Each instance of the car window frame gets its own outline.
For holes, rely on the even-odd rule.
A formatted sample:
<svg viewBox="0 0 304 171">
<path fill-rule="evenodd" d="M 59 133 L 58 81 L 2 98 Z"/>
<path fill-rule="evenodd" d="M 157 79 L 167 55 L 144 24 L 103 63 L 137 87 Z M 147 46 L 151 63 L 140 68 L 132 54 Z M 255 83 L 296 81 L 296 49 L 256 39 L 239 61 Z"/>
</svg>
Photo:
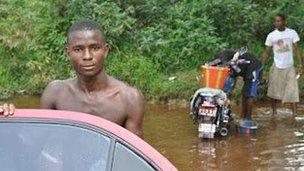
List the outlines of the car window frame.
<svg viewBox="0 0 304 171">
<path fill-rule="evenodd" d="M 152 161 L 150 160 L 151 162 L 149 162 L 149 160 L 144 158 L 143 155 L 140 154 L 136 151 L 137 150 L 131 147 L 126 143 L 124 143 L 120 141 L 116 141 L 114 147 L 113 159 L 112 166 L 113 168 L 115 153 L 115 149 L 117 144 L 120 144 L 129 150 L 133 152 L 134 152 L 135 155 L 140 156 L 142 160 L 143 160 L 150 166 L 155 170 L 157 171 L 162 169 L 159 169 L 161 168 L 156 167 L 150 163 L 152 163 Z"/>
<path fill-rule="evenodd" d="M 106 171 L 111 171 L 113 166 L 114 160 L 115 149 L 116 143 L 120 143 L 139 156 L 145 161 L 152 167 L 156 170 L 161 170 L 159 166 L 153 161 L 131 144 L 127 142 L 121 138 L 110 132 L 104 129 L 91 124 L 85 122 L 68 120 L 60 119 L 51 119 L 31 118 L 10 118 L 6 119 L 0 119 L 0 124 L 3 123 L 29 123 L 36 124 L 34 123 L 45 124 L 54 124 L 70 126 L 76 127 L 89 130 L 110 138 L 110 143 L 107 162 Z"/>
</svg>

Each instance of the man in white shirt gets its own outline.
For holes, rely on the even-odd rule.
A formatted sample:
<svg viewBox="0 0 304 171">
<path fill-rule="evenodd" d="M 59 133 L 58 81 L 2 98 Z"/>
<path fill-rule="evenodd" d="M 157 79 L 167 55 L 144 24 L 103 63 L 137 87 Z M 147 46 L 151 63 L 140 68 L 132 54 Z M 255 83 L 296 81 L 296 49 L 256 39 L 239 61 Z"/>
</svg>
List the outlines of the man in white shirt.
<svg viewBox="0 0 304 171">
<path fill-rule="evenodd" d="M 269 97 L 272 99 L 272 104 L 273 114 L 276 114 L 277 104 L 280 100 L 284 103 L 291 103 L 293 114 L 295 114 L 297 109 L 296 103 L 299 102 L 299 92 L 297 78 L 298 78 L 297 73 L 301 75 L 302 69 L 302 59 L 300 47 L 300 39 L 296 31 L 285 26 L 286 22 L 286 17 L 282 14 L 278 14 L 275 16 L 274 23 L 276 29 L 270 33 L 267 37 L 265 44 L 266 48 L 262 56 L 262 63 L 265 64 L 268 60 L 269 55 L 272 48 L 274 55 L 274 63 L 271 68 L 269 72 L 269 85 L 267 95 Z M 294 66 L 293 49 L 298 61 L 298 71 L 295 70 Z"/>
</svg>

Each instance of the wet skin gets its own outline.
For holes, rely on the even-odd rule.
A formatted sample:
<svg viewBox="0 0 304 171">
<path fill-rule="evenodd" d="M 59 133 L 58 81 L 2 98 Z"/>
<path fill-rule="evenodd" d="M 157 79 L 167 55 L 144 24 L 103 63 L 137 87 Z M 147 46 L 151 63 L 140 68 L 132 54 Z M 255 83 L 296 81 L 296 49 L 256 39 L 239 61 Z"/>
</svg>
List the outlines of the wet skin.
<svg viewBox="0 0 304 171">
<path fill-rule="evenodd" d="M 86 30 L 84 31 L 75 31 L 71 33 L 68 38 L 68 44 L 66 51 L 73 67 L 77 74 L 76 78 L 65 80 L 57 80 L 50 83 L 44 91 L 41 100 L 41 108 L 46 109 L 68 110 L 82 112 L 92 114 L 104 118 L 120 125 L 139 136 L 142 137 L 142 125 L 145 102 L 143 96 L 140 91 L 110 76 L 105 73 L 104 62 L 109 50 L 108 45 L 104 42 L 104 38 L 99 30 Z"/>
<path fill-rule="evenodd" d="M 15 106 L 12 104 L 5 103 L 1 106 L 0 107 L 0 115 L 4 115 L 6 117 L 13 115 L 15 110 Z"/>
</svg>

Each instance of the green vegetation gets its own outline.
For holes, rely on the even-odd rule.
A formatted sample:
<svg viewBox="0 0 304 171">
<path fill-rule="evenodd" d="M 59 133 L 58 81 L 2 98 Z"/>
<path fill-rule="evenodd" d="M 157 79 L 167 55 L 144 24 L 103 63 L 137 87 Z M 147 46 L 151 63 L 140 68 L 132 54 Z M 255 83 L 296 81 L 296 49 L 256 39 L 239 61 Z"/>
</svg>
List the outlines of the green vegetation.
<svg viewBox="0 0 304 171">
<path fill-rule="evenodd" d="M 75 76 L 64 53 L 66 38 L 66 31 L 73 22 L 80 19 L 91 19 L 99 22 L 105 29 L 111 49 L 107 62 L 107 69 L 109 73 L 122 80 L 141 89 L 148 99 L 165 100 L 171 98 L 189 98 L 195 89 L 199 88 L 200 65 L 211 59 L 214 53 L 220 49 L 227 48 L 237 48 L 246 46 L 258 56 L 262 53 L 265 36 L 272 30 L 271 17 L 276 13 L 282 11 L 288 15 L 289 26 L 297 30 L 302 38 L 304 34 L 304 0 L 293 1 L 287 0 L 267 0 L 263 1 L 255 0 L 195 0 L 191 1 L 183 0 L 79 0 L 51 0 L 47 1 L 33 0 L 2 0 L 0 4 L 0 97 L 5 98 L 15 92 L 40 93 L 47 84 L 54 79 L 63 79 Z M 171 81 L 167 78 L 176 76 L 175 80 Z"/>
</svg>

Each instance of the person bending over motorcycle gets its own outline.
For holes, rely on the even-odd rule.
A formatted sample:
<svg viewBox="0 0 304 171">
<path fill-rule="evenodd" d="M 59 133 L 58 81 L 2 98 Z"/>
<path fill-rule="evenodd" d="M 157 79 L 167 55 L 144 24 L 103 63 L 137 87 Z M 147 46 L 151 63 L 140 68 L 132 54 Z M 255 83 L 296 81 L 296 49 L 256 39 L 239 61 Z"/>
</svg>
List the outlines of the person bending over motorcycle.
<svg viewBox="0 0 304 171">
<path fill-rule="evenodd" d="M 261 82 L 262 78 L 262 74 L 263 68 L 262 64 L 253 54 L 245 52 L 244 54 L 240 53 L 238 60 L 244 62 L 236 62 L 238 69 L 239 70 L 231 69 L 232 75 L 231 73 L 231 78 L 234 80 L 229 91 L 229 94 L 232 94 L 236 80 L 237 77 L 239 76 L 243 78 L 244 84 L 242 90 L 242 112 L 241 116 L 244 120 L 246 118 L 251 119 L 252 113 L 253 101 L 256 96 L 257 98 L 258 92 L 258 88 Z M 215 55 L 213 61 L 218 60 L 217 65 L 226 65 L 231 62 L 231 61 L 236 53 L 236 51 L 232 50 L 223 50 Z"/>
</svg>

